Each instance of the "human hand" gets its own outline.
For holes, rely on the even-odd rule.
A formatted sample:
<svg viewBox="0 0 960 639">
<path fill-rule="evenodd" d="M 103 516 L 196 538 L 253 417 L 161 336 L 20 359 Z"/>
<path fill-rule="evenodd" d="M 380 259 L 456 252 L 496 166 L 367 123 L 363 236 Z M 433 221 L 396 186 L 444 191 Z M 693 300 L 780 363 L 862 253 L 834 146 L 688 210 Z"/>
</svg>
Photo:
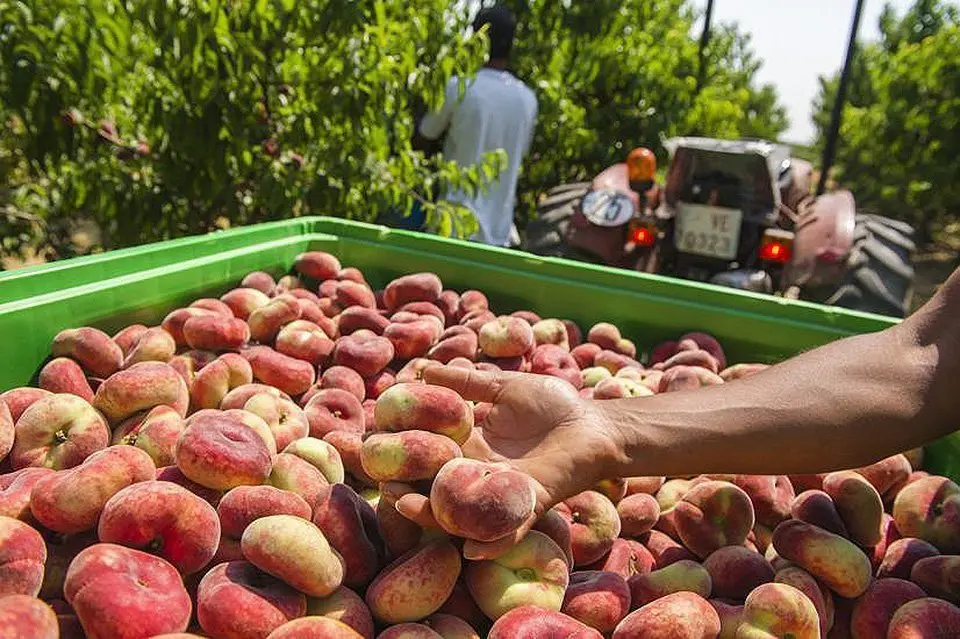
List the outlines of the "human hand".
<svg viewBox="0 0 960 639">
<path fill-rule="evenodd" d="M 467 541 L 463 553 L 470 559 L 490 558 L 500 555 L 525 535 L 544 512 L 560 501 L 592 487 L 606 476 L 612 462 L 622 457 L 613 428 L 594 402 L 582 399 L 571 385 L 555 377 L 518 373 L 494 373 L 443 366 L 430 366 L 423 371 L 425 382 L 451 388 L 468 400 L 494 404 L 485 420 L 475 428 L 473 434 L 462 448 L 466 457 L 499 464 L 524 473 L 533 479 L 537 500 L 534 515 L 513 534 L 503 539 L 487 543 Z M 388 499 L 395 500 L 397 509 L 404 515 L 422 525 L 435 526 L 428 498 L 402 486 L 387 486 Z"/>
</svg>

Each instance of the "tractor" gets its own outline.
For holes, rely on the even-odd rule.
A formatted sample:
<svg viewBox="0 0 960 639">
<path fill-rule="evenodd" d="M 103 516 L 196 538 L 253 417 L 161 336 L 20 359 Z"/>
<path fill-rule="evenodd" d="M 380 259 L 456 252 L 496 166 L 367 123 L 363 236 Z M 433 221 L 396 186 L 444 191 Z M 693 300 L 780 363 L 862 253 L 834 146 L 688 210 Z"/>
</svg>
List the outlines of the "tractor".
<svg viewBox="0 0 960 639">
<path fill-rule="evenodd" d="M 553 187 L 539 202 L 537 218 L 527 226 L 524 249 L 535 254 L 561 257 L 819 303 L 901 318 L 909 312 L 913 289 L 914 230 L 910 225 L 878 215 L 858 213 L 853 193 L 841 190 L 818 196 L 812 195 L 813 167 L 809 162 L 792 158 L 789 147 L 762 140 L 722 140 L 683 136 L 666 141 L 669 161 L 663 185 L 657 185 L 655 153 L 645 148 L 633 149 L 625 160 L 602 171 L 592 182 Z"/>
</svg>

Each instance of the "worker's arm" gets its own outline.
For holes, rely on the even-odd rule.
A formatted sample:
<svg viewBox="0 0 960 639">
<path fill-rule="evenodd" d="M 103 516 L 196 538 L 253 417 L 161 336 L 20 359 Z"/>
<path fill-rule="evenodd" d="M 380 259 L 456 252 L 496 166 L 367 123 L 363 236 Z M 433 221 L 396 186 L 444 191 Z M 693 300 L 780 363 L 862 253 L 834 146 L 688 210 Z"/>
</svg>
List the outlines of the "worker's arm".
<svg viewBox="0 0 960 639">
<path fill-rule="evenodd" d="M 624 456 L 612 465 L 618 475 L 672 475 L 720 472 L 755 474 L 810 473 L 858 467 L 902 451 L 927 444 L 960 428 L 960 275 L 956 272 L 932 301 L 902 324 L 878 333 L 841 340 L 786 361 L 759 374 L 727 385 L 649 398 L 601 403 L 601 411 L 615 432 Z"/>
<path fill-rule="evenodd" d="M 440 152 L 442 147 L 441 143 L 449 128 L 459 102 L 459 80 L 455 77 L 449 80 L 445 92 L 444 101 L 439 110 L 427 113 L 416 121 L 414 135 L 412 142 L 413 150 L 419 150 L 431 155 Z"/>
<path fill-rule="evenodd" d="M 897 452 L 927 444 L 957 429 L 960 410 L 960 275 L 958 271 L 923 309 L 897 326 L 878 333 L 845 339 L 793 358 L 752 377 L 717 387 L 627 400 L 583 401 L 571 388 L 549 377 L 518 374 L 495 375 L 449 367 L 430 367 L 423 372 L 426 381 L 451 386 L 467 398 L 495 404 L 480 432 L 470 443 L 467 454 L 509 464 L 531 475 L 539 484 L 541 510 L 592 485 L 602 477 L 712 473 L 774 474 L 811 473 L 862 466 Z"/>
</svg>

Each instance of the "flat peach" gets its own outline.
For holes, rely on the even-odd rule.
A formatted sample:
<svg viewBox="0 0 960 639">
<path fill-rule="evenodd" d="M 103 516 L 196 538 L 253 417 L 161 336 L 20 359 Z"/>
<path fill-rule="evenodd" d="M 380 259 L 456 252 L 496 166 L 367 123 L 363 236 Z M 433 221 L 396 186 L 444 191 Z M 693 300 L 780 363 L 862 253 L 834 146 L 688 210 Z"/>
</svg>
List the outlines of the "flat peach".
<svg viewBox="0 0 960 639">
<path fill-rule="evenodd" d="M 167 560 L 183 574 L 194 573 L 207 565 L 216 552 L 220 537 L 220 523 L 216 512 L 210 504 L 181 486 L 165 481 L 147 481 L 131 485 L 119 491 L 106 502 L 97 529 L 100 541 L 151 551 Z"/>
<path fill-rule="evenodd" d="M 69 567 L 64 586 L 65 598 L 75 611 L 88 637 L 114 637 L 118 639 L 131 639 L 186 631 L 190 620 L 192 607 L 190 598 L 175 568 L 162 559 L 140 551 L 108 543 L 100 543 L 89 547 L 79 553 Z"/>
<path fill-rule="evenodd" d="M 449 541 L 439 540 L 405 554 L 383 569 L 370 585 L 366 593 L 366 601 L 375 617 L 385 623 L 401 623 L 424 618 L 435 612 L 449 596 L 459 576 L 461 566 L 460 553 Z"/>
<path fill-rule="evenodd" d="M 245 557 L 260 569 L 280 579 L 300 591 L 312 596 L 321 597 L 327 596 L 340 587 L 344 573 L 342 558 L 330 546 L 319 528 L 311 522 L 295 516 L 285 515 L 271 515 L 254 520 L 244 531 L 241 541 L 241 547 Z"/>
</svg>

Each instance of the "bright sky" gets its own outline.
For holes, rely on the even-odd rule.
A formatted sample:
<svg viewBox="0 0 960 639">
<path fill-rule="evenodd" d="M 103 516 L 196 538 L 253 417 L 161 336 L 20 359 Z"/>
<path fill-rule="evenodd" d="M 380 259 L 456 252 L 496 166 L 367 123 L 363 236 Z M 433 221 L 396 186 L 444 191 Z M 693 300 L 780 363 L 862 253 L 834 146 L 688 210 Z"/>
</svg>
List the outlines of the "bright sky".
<svg viewBox="0 0 960 639">
<path fill-rule="evenodd" d="M 759 80 L 777 86 L 781 101 L 788 109 L 790 128 L 784 136 L 785 141 L 810 142 L 815 134 L 811 120 L 812 102 L 818 91 L 818 76 L 836 71 L 842 66 L 856 0 L 714 0 L 714 22 L 738 22 L 742 29 L 752 35 L 753 49 L 764 63 L 759 73 Z M 876 39 L 878 35 L 877 22 L 885 4 L 890 2 L 901 16 L 912 4 L 912 0 L 866 0 L 860 27 L 860 39 Z M 706 0 L 695 0 L 701 6 L 706 7 Z"/>
</svg>

